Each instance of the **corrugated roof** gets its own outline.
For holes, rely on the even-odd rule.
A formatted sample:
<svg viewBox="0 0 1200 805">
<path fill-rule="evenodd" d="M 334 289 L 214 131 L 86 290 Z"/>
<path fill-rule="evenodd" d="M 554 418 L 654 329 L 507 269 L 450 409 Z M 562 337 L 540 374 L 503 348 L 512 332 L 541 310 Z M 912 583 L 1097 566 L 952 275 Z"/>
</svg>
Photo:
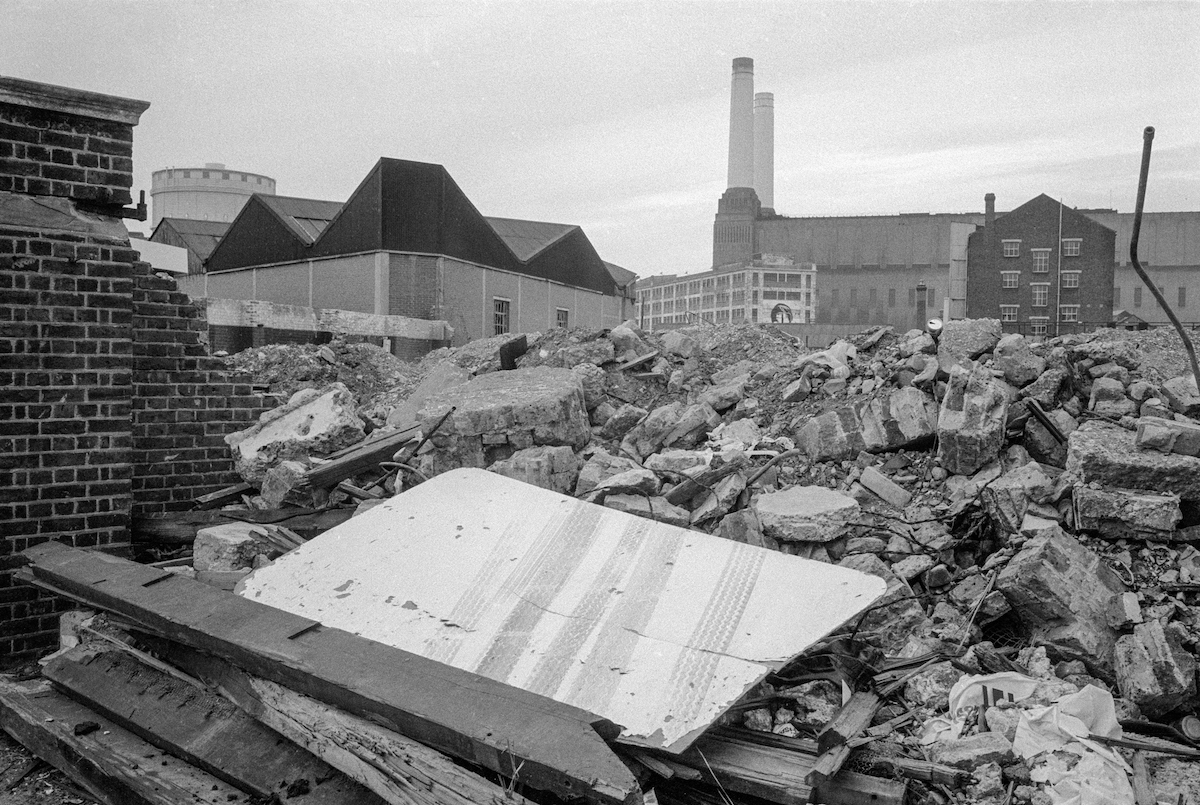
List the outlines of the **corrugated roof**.
<svg viewBox="0 0 1200 805">
<path fill-rule="evenodd" d="M 226 222 L 166 217 L 160 220 L 159 227 L 166 223 L 183 241 L 189 250 L 202 260 L 206 260 L 229 228 L 231 224 Z"/>
<path fill-rule="evenodd" d="M 522 262 L 527 262 L 546 248 L 578 227 L 573 225 L 484 216 L 486 220 Z"/>
<path fill-rule="evenodd" d="M 343 203 L 301 198 L 260 194 L 258 196 L 263 203 L 282 218 L 306 244 L 312 244 L 329 223 L 342 208 Z"/>
</svg>

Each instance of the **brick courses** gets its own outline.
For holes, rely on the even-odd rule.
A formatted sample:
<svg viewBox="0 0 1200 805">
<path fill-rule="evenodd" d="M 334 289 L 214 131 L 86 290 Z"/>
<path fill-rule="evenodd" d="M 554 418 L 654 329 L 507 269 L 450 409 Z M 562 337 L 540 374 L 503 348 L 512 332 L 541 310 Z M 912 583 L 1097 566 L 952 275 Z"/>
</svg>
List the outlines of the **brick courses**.
<svg viewBox="0 0 1200 805">
<path fill-rule="evenodd" d="M 186 508 L 193 497 L 237 481 L 223 436 L 244 427 L 265 408 L 245 378 L 231 378 L 207 352 L 205 314 L 168 279 L 158 278 L 138 257 L 116 215 L 130 201 L 132 128 L 145 103 L 0 77 L 0 390 L 0 657 L 11 659 L 55 646 L 58 611 L 66 604 L 13 582 L 14 554 L 49 538 L 75 546 L 119 550 L 128 543 L 131 515 Z"/>
</svg>

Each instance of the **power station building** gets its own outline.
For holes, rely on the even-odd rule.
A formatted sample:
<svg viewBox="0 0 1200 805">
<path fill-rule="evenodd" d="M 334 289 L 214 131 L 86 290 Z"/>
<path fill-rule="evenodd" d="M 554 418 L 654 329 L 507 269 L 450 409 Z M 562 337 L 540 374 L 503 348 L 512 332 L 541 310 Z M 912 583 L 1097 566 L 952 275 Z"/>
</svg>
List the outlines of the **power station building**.
<svg viewBox="0 0 1200 805">
<path fill-rule="evenodd" d="M 1006 213 L 996 212 L 994 197 L 983 211 L 862 216 L 787 216 L 776 213 L 774 197 L 774 95 L 755 92 L 753 59 L 733 59 L 731 88 L 727 188 L 720 199 L 713 227 L 713 267 L 703 273 L 642 279 L 636 286 L 640 319 L 649 328 L 671 327 L 698 317 L 712 321 L 753 321 L 754 306 L 723 308 L 690 291 L 695 283 L 745 276 L 744 294 L 754 294 L 754 279 L 765 260 L 812 273 L 811 306 L 791 320 L 819 334 L 816 341 L 873 325 L 891 325 L 901 330 L 923 326 L 928 316 L 993 316 L 1005 319 L 1006 329 L 1041 334 L 1106 325 L 1116 311 L 1153 324 L 1167 320 L 1132 268 L 1128 257 L 1133 215 L 1110 209 L 1072 209 L 1042 194 Z M 1145 212 L 1139 242 L 1139 257 L 1183 321 L 1200 322 L 1200 212 Z M 1026 251 L 1022 259 L 1062 263 L 1062 286 L 1055 284 L 1042 305 L 1043 277 L 1035 277 L 1031 262 L 1019 300 L 1011 299 L 1014 258 L 993 259 L 977 232 L 989 227 L 1038 251 Z M 1058 234 L 1059 218 L 1082 233 L 1083 253 Z M 757 320 L 764 321 L 760 294 Z M 731 297 L 739 282 L 730 279 Z"/>
<path fill-rule="evenodd" d="M 172 218 L 231 223 L 252 194 L 275 195 L 277 182 L 272 178 L 261 174 L 230 169 L 222 163 L 206 163 L 202 168 L 171 168 L 155 171 L 152 175 L 151 198 L 153 227 L 157 227 L 163 218 Z"/>
</svg>

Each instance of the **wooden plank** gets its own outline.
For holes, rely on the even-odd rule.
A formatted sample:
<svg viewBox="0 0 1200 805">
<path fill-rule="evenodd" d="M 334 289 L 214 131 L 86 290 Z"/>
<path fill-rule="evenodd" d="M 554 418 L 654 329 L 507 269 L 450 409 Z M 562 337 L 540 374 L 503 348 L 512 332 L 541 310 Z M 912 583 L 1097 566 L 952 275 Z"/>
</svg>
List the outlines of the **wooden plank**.
<svg viewBox="0 0 1200 805">
<path fill-rule="evenodd" d="M 868 728 L 881 704 L 880 696 L 870 691 L 860 691 L 854 693 L 849 700 L 817 736 L 818 750 L 823 753 L 838 745 L 842 745 Z"/>
<path fill-rule="evenodd" d="M 1132 780 L 1136 805 L 1156 805 L 1158 801 L 1152 776 L 1149 770 L 1144 751 L 1138 750 L 1133 753 L 1132 767 L 1133 771 Z"/>
<path fill-rule="evenodd" d="M 631 773 L 604 741 L 616 738 L 618 727 L 586 711 L 339 630 L 163 571 L 57 543 L 43 543 L 24 552 L 31 563 L 21 576 L 31 582 L 126 617 L 150 631 L 189 646 L 221 656 L 249 672 L 364 717 L 373 718 L 426 745 L 508 776 L 518 767 L 527 784 L 562 796 L 609 803 L 639 804 L 642 793 Z"/>
<path fill-rule="evenodd" d="M 227 805 L 232 801 L 245 801 L 242 792 L 211 775 L 164 753 L 103 716 L 57 692 L 44 680 L 20 683 L 0 679 L 0 727 L 34 754 L 57 768 L 104 805 Z M 83 735 L 74 735 L 74 726 L 91 721 L 100 727 Z"/>
<path fill-rule="evenodd" d="M 816 758 L 805 779 L 808 784 L 816 788 L 825 783 L 838 773 L 849 758 L 851 749 L 848 745 L 843 743 L 834 745 L 824 751 Z"/>
<path fill-rule="evenodd" d="M 278 735 L 221 697 L 144 664 L 117 649 L 78 647 L 54 658 L 43 669 L 43 674 L 74 698 L 107 717 L 139 737 L 251 795 L 266 798 L 288 791 L 290 785 L 309 789 L 304 801 L 313 805 L 336 805 L 340 803 L 382 803 L 381 799 L 294 743 L 279 740 Z"/>
<path fill-rule="evenodd" d="M 377 466 L 380 462 L 390 460 L 395 453 L 419 432 L 419 426 L 414 424 L 396 432 L 379 438 L 362 442 L 327 462 L 316 465 L 307 471 L 304 480 L 305 485 L 314 489 L 324 489 L 334 487 L 337 483 Z"/>
<path fill-rule="evenodd" d="M 706 470 L 695 477 L 683 481 L 671 489 L 665 496 L 668 501 L 677 506 L 683 506 L 700 494 L 708 494 L 710 489 L 720 480 L 742 468 L 747 463 L 744 455 L 739 454 L 732 460 L 728 461 L 720 467 Z"/>
<path fill-rule="evenodd" d="M 131 530 L 133 540 L 138 543 L 171 546 L 191 545 L 194 541 L 198 530 L 208 526 L 232 522 L 245 522 L 257 524 L 282 524 L 309 539 L 346 521 L 353 515 L 353 508 L 320 510 L 305 508 L 290 509 L 174 512 L 139 515 L 133 518 Z"/>
<path fill-rule="evenodd" d="M 452 761 L 446 756 L 381 726 L 293 691 L 288 688 L 248 674 L 215 657 L 160 640 L 155 645 L 175 663 L 219 689 L 224 696 L 248 714 L 346 774 L 393 805 L 532 805 L 527 799 L 492 782 Z"/>
<path fill-rule="evenodd" d="M 194 508 L 202 510 L 214 508 L 238 500 L 242 494 L 249 493 L 255 490 L 255 487 L 248 483 L 242 482 L 196 497 L 193 501 Z"/>
</svg>

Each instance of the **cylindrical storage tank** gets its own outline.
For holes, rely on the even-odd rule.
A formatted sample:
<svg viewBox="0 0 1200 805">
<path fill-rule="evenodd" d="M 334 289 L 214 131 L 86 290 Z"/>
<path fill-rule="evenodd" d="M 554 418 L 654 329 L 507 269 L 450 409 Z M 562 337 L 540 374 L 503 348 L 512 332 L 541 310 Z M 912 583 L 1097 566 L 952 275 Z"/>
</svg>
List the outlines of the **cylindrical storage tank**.
<svg viewBox="0 0 1200 805">
<path fill-rule="evenodd" d="M 201 168 L 172 168 L 156 171 L 152 175 L 151 195 L 153 223 L 154 227 L 165 217 L 226 222 L 232 222 L 252 193 L 276 195 L 276 183 L 273 178 L 260 174 L 230 169 L 221 163 L 207 163 Z"/>
<path fill-rule="evenodd" d="M 774 124 L 773 93 L 762 92 L 754 95 L 754 187 L 763 208 L 773 210 L 773 140 Z"/>
<path fill-rule="evenodd" d="M 753 58 L 740 57 L 733 60 L 731 94 L 728 173 L 728 187 L 754 187 L 754 115 Z"/>
</svg>

